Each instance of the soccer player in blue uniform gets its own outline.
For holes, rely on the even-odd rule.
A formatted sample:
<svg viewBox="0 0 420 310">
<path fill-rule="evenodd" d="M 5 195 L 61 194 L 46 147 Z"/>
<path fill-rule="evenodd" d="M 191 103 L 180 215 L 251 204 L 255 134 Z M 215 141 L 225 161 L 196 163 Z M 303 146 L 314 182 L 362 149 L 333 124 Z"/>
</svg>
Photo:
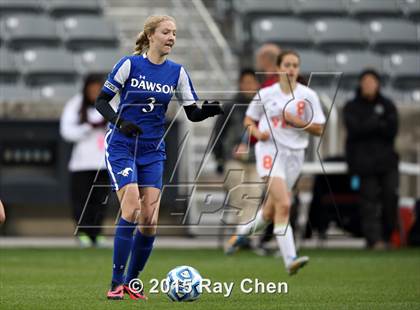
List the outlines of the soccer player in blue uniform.
<svg viewBox="0 0 420 310">
<path fill-rule="evenodd" d="M 120 202 L 121 214 L 115 233 L 113 260 L 113 271 L 111 287 L 107 295 L 108 299 L 123 299 L 124 293 L 128 294 L 131 299 L 147 299 L 143 291 L 135 291 L 128 286 L 129 282 L 137 277 L 144 267 L 152 250 L 155 238 L 164 163 L 166 157 L 163 137 L 165 130 L 165 112 L 174 93 L 183 106 L 188 119 L 194 122 L 200 121 L 223 112 L 218 102 L 204 102 L 201 109 L 196 104 L 198 99 L 186 70 L 181 65 L 168 60 L 167 56 L 172 50 L 176 37 L 176 22 L 171 16 L 151 16 L 146 19 L 143 30 L 137 38 L 134 55 L 123 57 L 114 67 L 108 77 L 96 102 L 97 109 L 110 123 L 110 128 L 105 138 L 106 156 L 106 163 L 112 184 Z M 117 93 L 121 94 L 117 112 L 111 107 L 110 102 Z M 129 255 L 130 259 L 125 275 L 126 266 Z M 133 231 L 137 228 L 133 237 Z"/>
</svg>

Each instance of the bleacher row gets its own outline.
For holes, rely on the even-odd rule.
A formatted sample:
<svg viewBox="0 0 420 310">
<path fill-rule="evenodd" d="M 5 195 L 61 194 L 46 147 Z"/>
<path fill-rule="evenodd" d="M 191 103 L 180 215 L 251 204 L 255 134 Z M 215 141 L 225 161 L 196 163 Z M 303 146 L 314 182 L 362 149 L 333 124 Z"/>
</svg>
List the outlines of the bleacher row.
<svg viewBox="0 0 420 310">
<path fill-rule="evenodd" d="M 293 15 L 305 18 L 316 18 L 322 16 L 350 16 L 354 18 L 362 20 L 374 17 L 406 17 L 413 20 L 420 20 L 420 8 L 418 0 L 263 0 L 258 2 L 251 0 L 224 0 L 229 3 L 227 7 L 233 7 L 235 11 L 241 14 L 255 15 L 260 14 L 268 14 L 266 13 L 285 15 Z"/>
<path fill-rule="evenodd" d="M 409 93 L 414 91 L 414 98 L 418 97 L 420 78 L 420 0 L 265 0 L 261 1 L 243 0 L 227 0 L 234 26 L 235 45 L 240 47 L 239 54 L 246 57 L 250 45 L 254 51 L 265 42 L 276 42 L 283 48 L 292 48 L 298 50 L 302 57 L 302 73 L 308 77 L 311 72 L 323 72 L 324 78 L 314 78 L 310 81 L 321 87 L 330 85 L 333 75 L 343 72 L 340 87 L 349 90 L 354 88 L 360 71 L 367 67 L 376 68 L 382 75 L 385 86 L 391 91 Z"/>
<path fill-rule="evenodd" d="M 104 74 L 108 72 L 121 55 L 116 27 L 103 17 L 103 3 L 99 0 L 74 0 L 70 1 L 58 0 L 0 0 L 0 101 L 4 102 L 48 100 L 62 102 L 70 97 L 79 90 L 83 77 L 88 73 L 99 73 Z"/>
</svg>

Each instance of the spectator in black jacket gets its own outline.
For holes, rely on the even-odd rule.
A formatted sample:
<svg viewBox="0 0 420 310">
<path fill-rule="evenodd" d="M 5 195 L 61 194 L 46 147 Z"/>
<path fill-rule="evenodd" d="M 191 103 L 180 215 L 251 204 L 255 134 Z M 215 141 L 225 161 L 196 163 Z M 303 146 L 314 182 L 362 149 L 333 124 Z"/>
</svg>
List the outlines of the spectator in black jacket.
<svg viewBox="0 0 420 310">
<path fill-rule="evenodd" d="M 349 168 L 349 173 L 360 178 L 361 211 L 362 229 L 369 248 L 379 249 L 384 248 L 397 224 L 398 186 L 399 181 L 398 166 L 398 156 L 394 148 L 394 143 L 398 130 L 398 117 L 396 108 L 391 100 L 383 96 L 380 90 L 380 76 L 375 70 L 366 70 L 361 73 L 355 98 L 347 103 L 344 109 L 344 119 L 347 130 L 346 151 L 346 157 Z"/>
</svg>

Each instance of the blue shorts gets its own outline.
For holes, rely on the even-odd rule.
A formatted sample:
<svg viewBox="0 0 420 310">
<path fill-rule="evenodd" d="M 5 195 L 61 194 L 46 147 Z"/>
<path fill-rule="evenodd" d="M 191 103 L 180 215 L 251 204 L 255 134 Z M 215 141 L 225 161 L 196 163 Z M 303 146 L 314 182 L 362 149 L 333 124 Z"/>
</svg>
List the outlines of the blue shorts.
<svg viewBox="0 0 420 310">
<path fill-rule="evenodd" d="M 124 136 L 116 130 L 109 130 L 105 137 L 105 155 L 107 169 L 110 176 L 111 183 L 115 192 L 126 185 L 132 183 L 138 184 L 139 187 L 154 187 L 160 189 L 162 188 L 162 181 L 164 165 L 166 158 L 165 149 L 165 145 L 156 140 L 150 141 L 142 141 L 141 138 L 128 138 Z"/>
</svg>

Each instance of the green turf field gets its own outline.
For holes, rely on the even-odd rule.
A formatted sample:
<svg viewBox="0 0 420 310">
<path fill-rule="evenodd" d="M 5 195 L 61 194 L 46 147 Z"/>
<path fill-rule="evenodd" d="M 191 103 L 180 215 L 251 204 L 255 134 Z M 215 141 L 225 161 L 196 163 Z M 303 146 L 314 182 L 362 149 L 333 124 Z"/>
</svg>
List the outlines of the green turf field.
<svg viewBox="0 0 420 310">
<path fill-rule="evenodd" d="M 235 285 L 231 297 L 225 298 L 219 294 L 203 294 L 198 301 L 191 303 L 173 303 L 163 294 L 151 294 L 147 302 L 127 300 L 119 301 L 106 301 L 105 296 L 110 279 L 112 251 L 108 249 L 97 250 L 61 249 L 0 249 L 0 309 L 162 309 L 292 309 L 420 309 L 420 250 L 406 250 L 386 252 L 372 252 L 356 250 L 307 250 L 300 253 L 311 256 L 310 264 L 299 272 L 296 277 L 289 277 L 284 270 L 282 260 L 274 257 L 260 257 L 250 252 L 242 252 L 232 257 L 226 257 L 218 250 L 155 250 L 142 277 L 146 283 L 153 277 L 162 279 L 170 269 L 178 265 L 190 265 L 196 267 L 203 276 L 215 281 L 233 281 Z M 239 285 L 243 278 L 256 278 L 264 282 L 287 282 L 289 293 L 273 294 L 242 294 Z M 146 292 L 151 286 L 146 285 Z"/>
</svg>

